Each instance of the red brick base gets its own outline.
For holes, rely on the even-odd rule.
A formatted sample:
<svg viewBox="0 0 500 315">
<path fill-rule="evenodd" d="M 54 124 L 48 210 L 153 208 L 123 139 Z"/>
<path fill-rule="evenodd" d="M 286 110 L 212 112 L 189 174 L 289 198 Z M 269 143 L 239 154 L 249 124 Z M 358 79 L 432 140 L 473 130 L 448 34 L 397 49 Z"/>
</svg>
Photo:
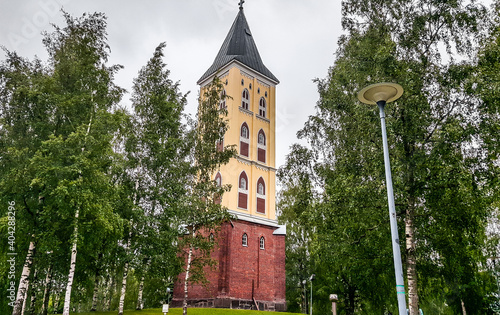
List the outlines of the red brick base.
<svg viewBox="0 0 500 315">
<path fill-rule="evenodd" d="M 278 228 L 239 220 L 238 221 L 224 224 L 218 238 L 219 245 L 213 252 L 211 257 L 219 263 L 214 270 L 206 269 L 206 273 L 209 284 L 205 287 L 201 285 L 189 285 L 188 292 L 189 306 L 241 309 L 254 309 L 276 311 L 286 311 L 285 288 L 285 235 L 274 235 L 273 232 Z M 184 294 L 183 280 L 186 274 L 182 273 L 174 286 L 172 306 L 176 307 L 181 306 Z M 245 233 L 248 238 L 247 246 L 242 246 L 242 238 Z M 260 249 L 260 240 L 264 236 L 264 249 Z"/>
</svg>

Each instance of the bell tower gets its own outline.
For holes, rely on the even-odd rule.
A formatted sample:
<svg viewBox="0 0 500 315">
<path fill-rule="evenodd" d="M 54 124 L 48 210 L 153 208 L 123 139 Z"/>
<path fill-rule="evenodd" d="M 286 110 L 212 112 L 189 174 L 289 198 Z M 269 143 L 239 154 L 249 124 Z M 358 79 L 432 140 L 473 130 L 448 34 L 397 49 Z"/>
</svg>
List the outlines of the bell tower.
<svg viewBox="0 0 500 315">
<path fill-rule="evenodd" d="M 224 138 L 224 144 L 235 144 L 238 152 L 237 156 L 221 168 L 220 172 L 214 175 L 224 184 L 232 184 L 233 190 L 223 196 L 222 204 L 240 218 L 273 224 L 276 224 L 275 199 L 275 157 L 276 85 L 280 82 L 263 64 L 247 22 L 240 1 L 240 10 L 213 64 L 198 81 L 201 89 L 217 75 L 225 86 L 225 92 L 230 98 L 220 104 L 228 109 L 229 129 Z"/>
<path fill-rule="evenodd" d="M 243 8 L 244 1 L 240 1 L 238 13 L 213 63 L 197 82 L 202 90 L 217 75 L 225 87 L 224 93 L 228 96 L 219 106 L 227 108 L 228 114 L 229 128 L 224 138 L 224 145 L 236 144 L 237 155 L 212 176 L 219 184 L 231 184 L 232 189 L 223 195 L 221 203 L 238 219 L 223 226 L 218 239 L 219 245 L 211 256 L 218 261 L 217 271 L 207 271 L 207 277 L 210 283 L 208 288 L 194 285 L 187 291 L 191 306 L 286 311 L 285 290 L 285 226 L 278 226 L 275 205 L 275 187 L 276 167 L 275 163 L 276 97 L 276 86 L 280 82 L 263 63 L 246 19 Z M 181 289 L 177 285 L 174 289 L 174 304 L 182 295 Z"/>
</svg>

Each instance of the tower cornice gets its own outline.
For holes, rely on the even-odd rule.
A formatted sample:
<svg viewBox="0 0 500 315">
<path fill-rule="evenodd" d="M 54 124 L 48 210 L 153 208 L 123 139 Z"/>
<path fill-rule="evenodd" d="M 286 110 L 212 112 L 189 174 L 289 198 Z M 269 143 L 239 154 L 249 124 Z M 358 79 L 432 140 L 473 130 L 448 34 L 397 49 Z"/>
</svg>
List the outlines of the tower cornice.
<svg viewBox="0 0 500 315">
<path fill-rule="evenodd" d="M 251 160 L 243 157 L 239 155 L 238 155 L 234 157 L 239 163 L 242 163 L 250 166 L 254 166 L 264 171 L 276 172 L 277 170 L 276 168 L 268 166 L 264 164 L 257 161 Z"/>
<path fill-rule="evenodd" d="M 226 74 L 232 67 L 236 67 L 241 71 L 247 76 L 249 75 L 255 77 L 259 81 L 267 85 L 272 86 L 276 86 L 279 82 L 263 75 L 262 74 L 247 66 L 241 62 L 237 60 L 233 60 L 225 65 L 216 72 L 206 77 L 199 80 L 197 84 L 203 87 L 211 82 L 212 82 L 213 78 L 217 75 L 222 79 L 222 74 Z"/>
</svg>

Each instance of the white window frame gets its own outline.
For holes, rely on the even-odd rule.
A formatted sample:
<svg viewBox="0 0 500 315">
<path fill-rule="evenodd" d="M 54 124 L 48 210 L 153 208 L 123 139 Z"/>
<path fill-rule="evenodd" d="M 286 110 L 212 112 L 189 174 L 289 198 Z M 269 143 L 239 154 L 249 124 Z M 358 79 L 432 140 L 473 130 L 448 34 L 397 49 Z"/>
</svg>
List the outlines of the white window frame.
<svg viewBox="0 0 500 315">
<path fill-rule="evenodd" d="M 242 236 L 242 246 L 247 247 L 248 247 L 248 236 L 245 232 Z"/>
<path fill-rule="evenodd" d="M 242 93 L 242 102 L 241 107 L 246 110 L 250 110 L 250 95 L 249 91 L 245 88 Z M 248 97 L 249 98 L 245 98 L 245 91 Z"/>
<path fill-rule="evenodd" d="M 261 97 L 259 101 L 259 116 L 263 117 L 264 118 L 268 118 L 266 117 L 267 111 L 267 103 L 264 97 Z M 262 106 L 262 103 L 264 103 L 264 106 Z"/>
</svg>

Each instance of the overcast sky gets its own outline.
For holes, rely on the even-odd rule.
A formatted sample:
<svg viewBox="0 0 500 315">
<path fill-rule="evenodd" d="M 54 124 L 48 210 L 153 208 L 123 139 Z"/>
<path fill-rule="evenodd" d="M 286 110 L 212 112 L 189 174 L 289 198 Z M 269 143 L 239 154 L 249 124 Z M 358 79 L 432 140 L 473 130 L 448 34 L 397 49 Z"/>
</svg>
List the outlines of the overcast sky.
<svg viewBox="0 0 500 315">
<path fill-rule="evenodd" d="M 116 78 L 116 83 L 130 91 L 133 79 L 150 58 L 159 43 L 166 42 L 165 61 L 171 71 L 171 80 L 180 81 L 181 92 L 190 92 L 186 111 L 194 115 L 196 111 L 198 91 L 197 81 L 211 65 L 225 38 L 238 12 L 238 0 L 152 0 L 136 1 L 128 0 L 116 1 L 84 0 L 22 0 L 12 1 L 2 0 L 0 7 L 0 45 L 31 59 L 36 55 L 45 61 L 47 54 L 41 42 L 43 31 L 52 31 L 51 23 L 64 26 L 62 16 L 58 9 L 62 7 L 73 16 L 80 16 L 86 12 L 103 12 L 108 18 L 108 41 L 111 48 L 110 64 L 120 64 L 124 66 Z M 328 69 L 334 63 L 334 54 L 341 31 L 340 18 L 340 0 L 246 0 L 244 6 L 245 15 L 264 63 L 281 82 L 277 87 L 277 131 L 276 136 L 277 166 L 283 165 L 291 143 L 297 142 L 296 133 L 303 125 L 309 115 L 313 114 L 318 95 L 313 79 L 326 77 Z M 130 95 L 124 95 L 123 104 L 130 104 Z"/>
</svg>

